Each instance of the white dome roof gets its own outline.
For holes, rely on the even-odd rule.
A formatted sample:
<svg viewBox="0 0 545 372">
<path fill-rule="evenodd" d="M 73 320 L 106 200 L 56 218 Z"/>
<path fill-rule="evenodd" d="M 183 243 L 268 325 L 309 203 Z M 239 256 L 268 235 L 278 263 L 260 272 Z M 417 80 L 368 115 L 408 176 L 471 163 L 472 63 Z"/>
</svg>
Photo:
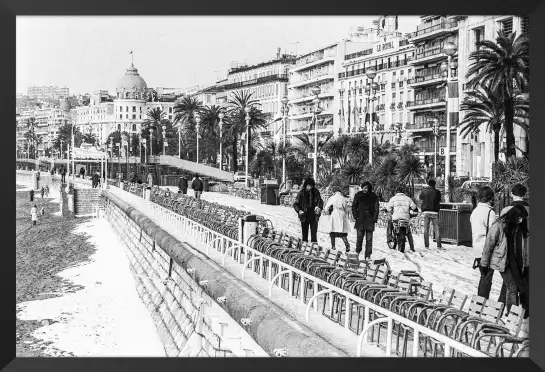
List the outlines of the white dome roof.
<svg viewBox="0 0 545 372">
<path fill-rule="evenodd" d="M 147 85 L 145 81 L 139 74 L 137 69 L 132 64 L 127 70 L 125 75 L 119 82 L 116 87 L 116 91 L 121 93 L 126 92 L 131 92 L 131 93 L 135 92 L 142 93 L 146 91 Z"/>
</svg>

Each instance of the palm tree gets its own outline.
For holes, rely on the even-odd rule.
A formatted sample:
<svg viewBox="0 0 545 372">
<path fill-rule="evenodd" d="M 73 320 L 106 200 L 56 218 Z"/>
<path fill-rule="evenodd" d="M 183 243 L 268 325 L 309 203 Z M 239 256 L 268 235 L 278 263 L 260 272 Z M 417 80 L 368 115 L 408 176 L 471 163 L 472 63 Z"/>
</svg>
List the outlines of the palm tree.
<svg viewBox="0 0 545 372">
<path fill-rule="evenodd" d="M 468 81 L 468 87 L 473 88 L 479 85 L 489 87 L 489 91 L 498 96 L 498 100 L 503 101 L 504 127 L 507 145 L 506 154 L 508 158 L 516 155 L 514 131 L 515 103 L 515 98 L 520 92 L 524 92 L 529 82 L 529 46 L 528 39 L 523 36 L 516 37 L 516 33 L 507 36 L 503 31 L 499 31 L 495 42 L 487 40 L 481 41 L 477 43 L 478 50 L 472 52 L 469 58 L 472 62 L 467 73 Z"/>
<path fill-rule="evenodd" d="M 186 146 L 183 146 L 187 157 L 189 158 L 189 149 L 195 149 L 193 154 L 196 154 L 196 122 L 195 118 L 203 111 L 203 104 L 196 97 L 190 96 L 184 96 L 174 105 L 174 118 L 173 122 L 175 127 L 180 127 L 182 131 L 182 136 Z"/>
<path fill-rule="evenodd" d="M 410 197 L 414 196 L 414 188 L 415 180 L 421 178 L 424 173 L 424 169 L 419 157 L 414 155 L 409 155 L 400 159 L 397 165 L 396 170 L 398 181 L 402 184 L 410 185 Z"/>
<path fill-rule="evenodd" d="M 85 143 L 91 144 L 95 144 L 97 141 L 97 136 L 92 133 L 84 133 L 82 136 L 82 141 Z"/>
<path fill-rule="evenodd" d="M 350 141 L 350 136 L 343 134 L 329 141 L 324 147 L 324 151 L 326 155 L 332 158 L 336 161 L 340 168 L 344 167 L 349 158 L 350 152 L 348 148 L 348 144 Z"/>
<path fill-rule="evenodd" d="M 504 112 L 504 103 L 500 96 L 495 94 L 487 87 L 483 87 L 479 85 L 472 91 L 468 92 L 466 97 L 462 103 L 461 110 L 465 112 L 464 119 L 458 124 L 461 128 L 461 134 L 464 139 L 469 134 L 478 132 L 482 124 L 486 124 L 486 131 L 494 133 L 494 162 L 498 163 L 500 148 L 500 133 L 502 129 L 502 124 L 505 119 Z M 514 123 L 520 126 L 528 135 L 529 131 L 529 127 L 526 120 L 528 119 L 528 99 L 524 94 L 519 94 L 514 97 L 514 111 L 515 115 L 513 119 Z"/>
<path fill-rule="evenodd" d="M 364 174 L 364 167 L 363 162 L 354 158 L 349 160 L 347 164 L 342 168 L 341 173 L 345 176 L 349 183 L 353 185 L 355 184 L 359 184 Z"/>
<path fill-rule="evenodd" d="M 232 142 L 233 166 L 235 173 L 238 169 L 238 158 L 237 145 L 241 134 L 247 133 L 246 116 L 245 108 L 250 107 L 249 117 L 250 115 L 249 128 L 250 139 L 249 137 L 250 147 L 254 142 L 252 140 L 253 135 L 260 129 L 265 128 L 267 124 L 266 121 L 265 116 L 258 107 L 260 105 L 258 100 L 252 99 L 253 93 L 241 90 L 233 93 L 229 99 L 227 108 L 228 124 L 227 132 Z M 243 147 L 251 156 L 251 151 L 244 146 Z"/>
<path fill-rule="evenodd" d="M 166 118 L 166 113 L 160 108 L 158 107 L 153 109 L 148 109 L 146 113 L 146 119 L 142 123 L 142 127 L 141 134 L 142 138 L 146 138 L 150 146 L 147 146 L 151 149 L 153 147 L 154 153 L 157 154 L 161 151 L 160 143 L 160 139 L 162 136 L 162 125 L 166 125 L 170 122 Z M 155 132 L 154 136 L 156 139 L 156 145 L 152 146 L 149 140 L 149 129 L 151 129 Z"/>
<path fill-rule="evenodd" d="M 66 144 L 71 145 L 72 141 L 72 129 L 74 132 L 74 139 L 76 147 L 80 146 L 82 142 L 82 135 L 77 126 L 72 126 L 74 125 L 68 124 L 65 120 L 65 124 L 59 127 L 57 136 L 54 142 L 53 147 L 62 151 L 61 146 L 61 141 L 63 141 L 65 147 Z"/>
</svg>

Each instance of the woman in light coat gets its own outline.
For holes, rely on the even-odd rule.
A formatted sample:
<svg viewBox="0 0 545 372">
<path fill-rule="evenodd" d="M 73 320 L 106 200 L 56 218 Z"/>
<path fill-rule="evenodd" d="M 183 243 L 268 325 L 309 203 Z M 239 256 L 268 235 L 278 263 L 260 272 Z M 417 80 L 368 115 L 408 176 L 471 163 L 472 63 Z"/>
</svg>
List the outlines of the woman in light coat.
<svg viewBox="0 0 545 372">
<path fill-rule="evenodd" d="M 38 211 L 36 203 L 31 209 L 31 212 L 32 226 L 36 225 L 38 217 Z"/>
<path fill-rule="evenodd" d="M 341 238 L 346 246 L 346 252 L 350 252 L 350 247 L 347 236 L 350 231 L 350 223 L 348 217 L 348 209 L 346 196 L 342 192 L 341 188 L 337 186 L 332 186 L 331 190 L 334 194 L 329 198 L 324 208 L 324 211 L 329 214 L 328 228 L 330 232 L 331 246 L 334 251 L 335 249 L 335 242 L 336 238 Z"/>
</svg>

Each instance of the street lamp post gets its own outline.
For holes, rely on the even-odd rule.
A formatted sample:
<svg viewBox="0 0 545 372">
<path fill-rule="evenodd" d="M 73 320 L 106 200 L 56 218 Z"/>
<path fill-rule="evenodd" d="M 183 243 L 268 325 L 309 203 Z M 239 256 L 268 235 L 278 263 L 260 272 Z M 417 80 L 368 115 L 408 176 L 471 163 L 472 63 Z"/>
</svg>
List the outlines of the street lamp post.
<svg viewBox="0 0 545 372">
<path fill-rule="evenodd" d="M 312 92 L 315 97 L 313 101 L 314 105 L 314 125 L 315 133 L 314 142 L 313 177 L 315 181 L 317 178 L 317 166 L 318 144 L 318 116 L 322 110 L 319 105 L 320 101 L 319 97 L 321 90 L 319 86 L 315 86 L 312 90 Z"/>
<path fill-rule="evenodd" d="M 163 155 L 166 155 L 166 145 L 167 147 L 166 140 L 166 126 L 164 123 L 162 126 L 163 144 Z"/>
<path fill-rule="evenodd" d="M 150 126 L 149 130 L 150 138 L 150 158 L 153 154 L 153 130 Z"/>
<path fill-rule="evenodd" d="M 117 142 L 116 144 L 115 142 L 115 145 L 118 149 L 118 173 L 121 173 L 120 159 L 120 155 L 121 143 Z"/>
<path fill-rule="evenodd" d="M 436 180 L 437 176 L 437 138 L 439 133 L 438 132 L 438 119 L 436 118 L 434 119 L 433 120 L 433 124 L 434 144 L 434 177 Z"/>
<path fill-rule="evenodd" d="M 287 96 L 285 96 L 281 99 L 282 107 L 281 111 L 283 115 L 283 143 L 284 155 L 282 161 L 283 170 L 282 173 L 282 180 L 285 185 L 286 183 L 286 158 L 285 160 L 286 152 L 286 130 L 289 110 L 288 101 L 289 101 Z"/>
<path fill-rule="evenodd" d="M 446 102 L 446 140 L 445 163 L 445 201 L 449 202 L 449 184 L 448 179 L 450 175 L 450 163 L 451 131 L 450 133 L 451 122 L 449 112 L 449 84 L 452 79 L 451 74 L 451 70 L 457 68 L 457 63 L 451 60 L 457 51 L 457 46 L 451 42 L 447 42 L 444 47 L 444 52 L 447 56 L 447 65 L 442 64 L 440 69 L 445 70 L 446 66 L 447 77 L 446 92 L 445 96 Z"/>
<path fill-rule="evenodd" d="M 196 155 L 196 159 L 197 165 L 199 162 L 199 137 L 200 125 L 201 119 L 199 114 L 197 113 L 195 114 L 196 128 L 196 148 L 197 152 Z"/>
<path fill-rule="evenodd" d="M 181 126 L 178 126 L 177 130 L 178 132 L 178 153 L 180 160 L 181 158 Z"/>
<path fill-rule="evenodd" d="M 250 129 L 250 122 L 251 118 L 250 114 L 251 108 L 247 106 L 246 106 L 244 110 L 246 114 L 245 118 L 246 122 L 246 177 L 245 182 L 247 189 L 249 186 L 249 147 L 250 135 L 249 137 Z"/>
<path fill-rule="evenodd" d="M 145 160 L 145 164 L 147 164 L 147 141 L 144 137 L 142 140 L 142 142 L 144 146 L 144 152 Z"/>
<path fill-rule="evenodd" d="M 222 170 L 222 163 L 223 165 L 222 156 L 222 138 L 223 122 L 224 114 L 225 113 L 221 112 L 218 114 L 219 122 L 219 128 L 220 132 L 219 143 L 220 146 L 219 169 Z"/>
<path fill-rule="evenodd" d="M 71 130 L 71 138 L 72 156 L 72 178 L 74 181 L 75 177 L 75 161 L 74 157 L 75 153 L 74 149 L 75 147 L 74 134 L 74 129 L 75 125 L 73 124 L 72 123 Z"/>
<path fill-rule="evenodd" d="M 376 91 L 378 90 L 378 84 L 373 82 L 377 74 L 376 70 L 373 68 L 369 68 L 366 73 L 367 78 L 371 80 L 371 86 L 368 85 L 365 91 L 371 93 L 371 89 L 372 91 L 372 96 L 370 97 L 368 102 L 370 102 L 368 111 L 370 116 L 369 141 L 369 164 L 372 164 L 373 156 L 373 110 L 374 112 L 373 102 L 375 98 Z"/>
</svg>

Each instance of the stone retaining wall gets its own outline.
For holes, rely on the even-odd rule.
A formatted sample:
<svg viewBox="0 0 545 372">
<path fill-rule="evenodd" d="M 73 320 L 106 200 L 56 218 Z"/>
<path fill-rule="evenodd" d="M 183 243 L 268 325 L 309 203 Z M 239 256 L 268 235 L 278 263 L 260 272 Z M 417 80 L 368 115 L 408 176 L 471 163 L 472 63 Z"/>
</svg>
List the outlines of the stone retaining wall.
<svg viewBox="0 0 545 372">
<path fill-rule="evenodd" d="M 170 235 L 137 210 L 109 192 L 103 191 L 106 218 L 110 221 L 126 248 L 136 280 L 138 293 L 151 312 L 161 338 L 169 356 L 275 356 L 279 350 L 286 349 L 286 356 L 348 356 L 336 348 L 258 293 L 210 259 L 187 244 L 179 241 Z"/>
<path fill-rule="evenodd" d="M 74 189 L 74 205 L 75 215 L 78 216 L 90 215 L 95 213 L 95 209 L 100 206 L 100 201 L 101 189 L 95 188 L 89 189 Z"/>
</svg>

